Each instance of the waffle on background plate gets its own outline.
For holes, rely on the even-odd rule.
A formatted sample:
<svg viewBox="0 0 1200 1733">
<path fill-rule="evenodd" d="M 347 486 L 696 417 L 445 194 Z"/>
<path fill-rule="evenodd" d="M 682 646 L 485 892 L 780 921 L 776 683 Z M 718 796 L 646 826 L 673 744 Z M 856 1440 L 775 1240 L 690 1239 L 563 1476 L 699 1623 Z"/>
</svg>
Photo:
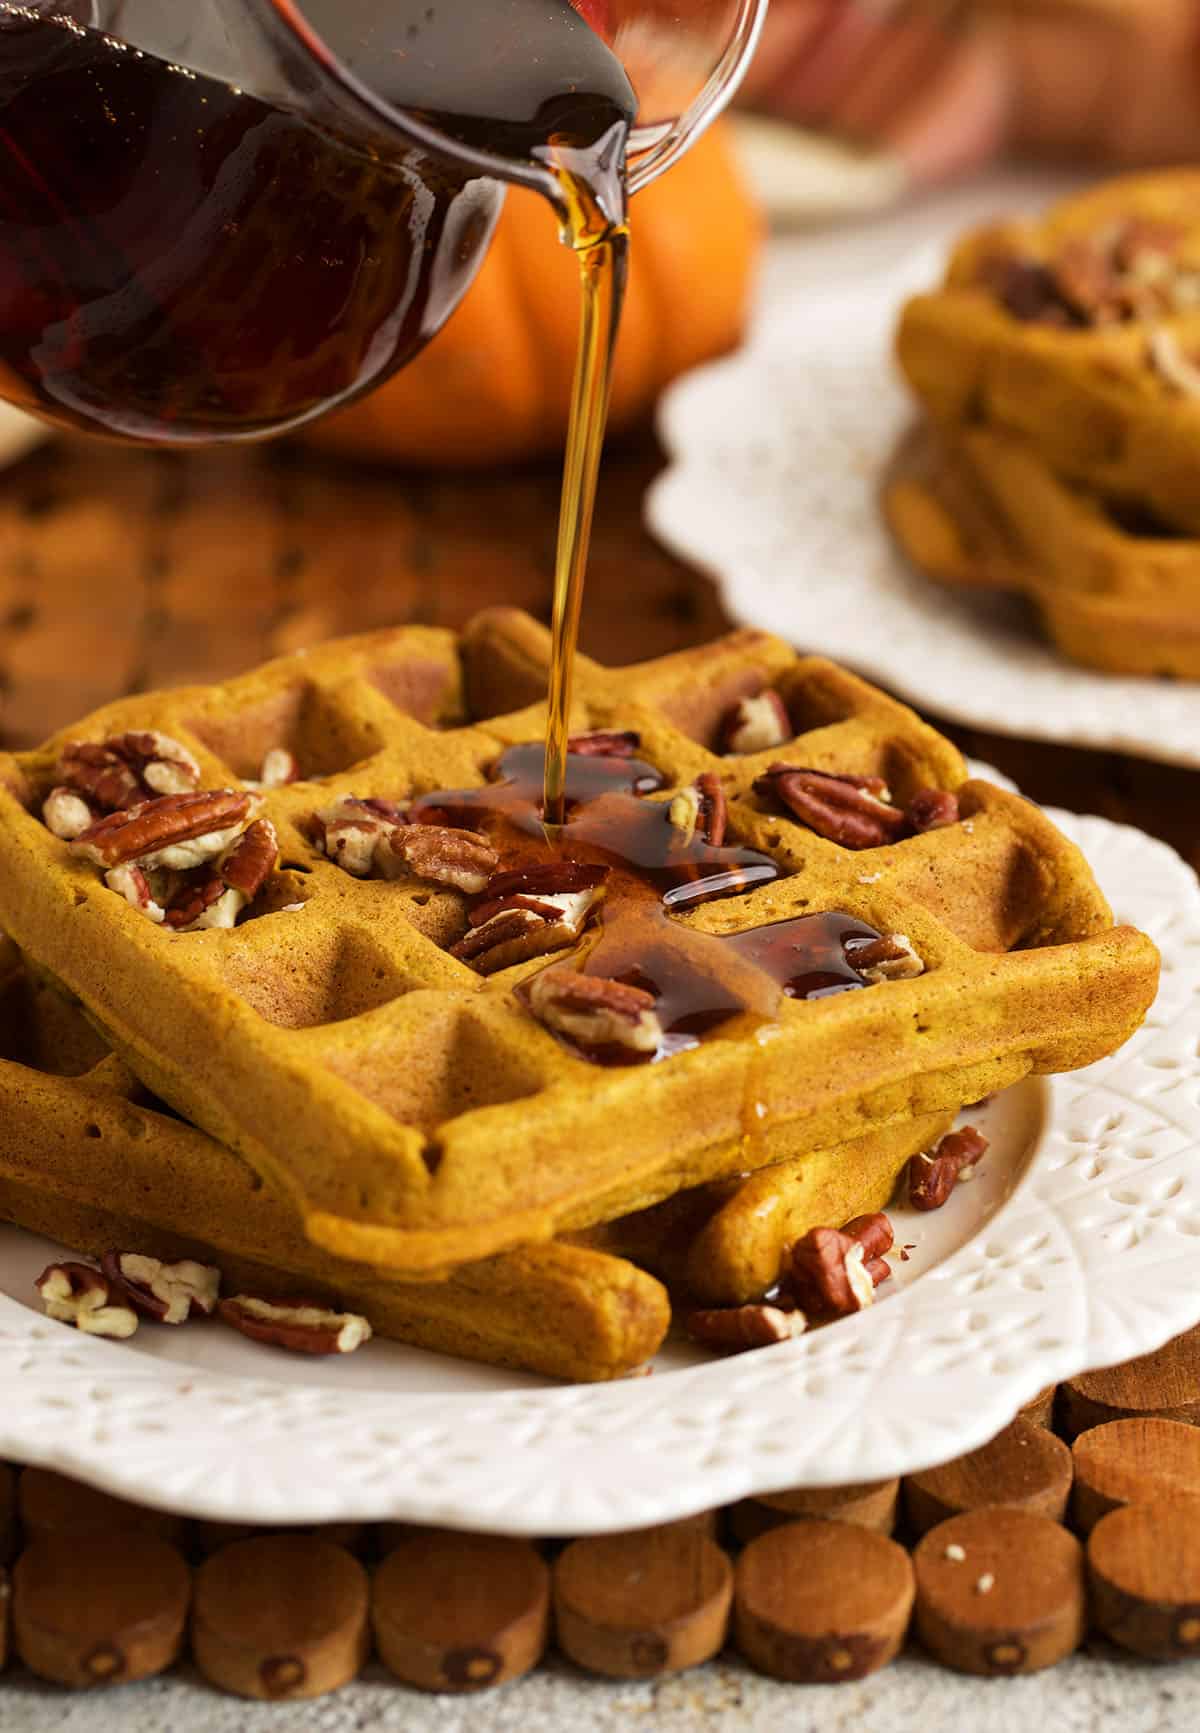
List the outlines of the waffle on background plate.
<svg viewBox="0 0 1200 1733">
<path fill-rule="evenodd" d="M 688 950 L 694 934 L 729 935 L 836 910 L 838 929 L 903 937 L 923 972 L 816 999 L 773 1000 L 771 1012 L 728 1016 L 693 1046 L 654 1063 L 599 1065 L 530 1012 L 531 991 L 546 967 L 588 968 L 610 935 L 598 924 L 571 950 L 482 974 L 448 952 L 467 931 L 468 898 L 412 873 L 383 883 L 349 876 L 314 842 L 313 815 L 344 794 L 408 803 L 440 789 L 480 789 L 506 748 L 542 741 L 546 674 L 547 634 L 528 618 L 504 610 L 479 617 L 462 637 L 411 628 L 331 645 L 219 686 L 120 701 L 33 753 L 0 761 L 0 922 L 37 968 L 78 1001 L 120 1057 L 156 1096 L 240 1156 L 287 1201 L 308 1241 L 325 1252 L 417 1280 L 647 1209 L 681 1190 L 849 1143 L 972 1102 L 1029 1074 L 1082 1066 L 1115 1049 L 1139 1023 L 1154 995 L 1158 956 L 1147 938 L 1113 921 L 1083 859 L 1033 804 L 965 775 L 958 752 L 908 710 L 840 670 L 750 631 L 662 661 L 612 673 L 583 661 L 577 681 L 575 728 L 635 731 L 639 763 L 656 767 L 665 784 L 634 804 L 656 825 L 700 774 L 719 777 L 728 796 L 730 840 L 761 851 L 776 879 L 673 917 L 663 944 Z M 235 929 L 172 933 L 108 887 L 101 869 L 52 834 L 39 816 L 67 741 L 98 742 L 129 730 L 159 729 L 194 752 L 206 789 L 238 789 L 278 747 L 294 753 L 302 780 L 259 796 L 278 833 L 281 865 Z M 901 806 L 929 786 L 958 793 L 958 821 L 884 846 L 849 848 L 817 834 L 753 786 L 776 760 L 852 777 L 883 776 Z M 779 694 L 796 737 L 783 746 L 736 757 L 713 750 L 732 705 L 767 688 Z"/>
<path fill-rule="evenodd" d="M 666 1205 L 604 1226 L 574 1243 L 557 1242 L 522 1248 L 461 1269 L 443 1282 L 413 1284 L 381 1269 L 340 1260 L 306 1241 L 297 1213 L 237 1155 L 165 1110 L 110 1051 L 78 1008 L 28 970 L 12 942 L 0 941 L 0 1218 L 93 1256 L 120 1249 L 163 1259 L 196 1258 L 219 1267 L 228 1288 L 334 1304 L 367 1315 L 378 1334 L 433 1350 L 576 1381 L 605 1379 L 633 1372 L 655 1355 L 670 1324 L 671 1304 L 657 1271 L 687 1303 L 729 1304 L 758 1297 L 777 1281 L 783 1249 L 813 1225 L 844 1221 L 883 1207 L 909 1157 L 932 1146 L 950 1126 L 949 1114 L 924 1117 L 738 1180 L 679 1194 Z"/>
<path fill-rule="evenodd" d="M 885 487 L 885 508 L 896 537 L 917 566 L 948 583 L 1008 588 L 1031 595 L 1050 634 L 1066 655 L 1108 671 L 1200 678 L 1200 170 L 1180 169 L 1119 178 L 1058 204 L 1041 221 L 994 223 L 969 233 L 953 253 L 941 288 L 912 298 L 902 311 L 896 357 L 929 420 L 923 455 L 914 463 L 911 445 Z"/>
</svg>

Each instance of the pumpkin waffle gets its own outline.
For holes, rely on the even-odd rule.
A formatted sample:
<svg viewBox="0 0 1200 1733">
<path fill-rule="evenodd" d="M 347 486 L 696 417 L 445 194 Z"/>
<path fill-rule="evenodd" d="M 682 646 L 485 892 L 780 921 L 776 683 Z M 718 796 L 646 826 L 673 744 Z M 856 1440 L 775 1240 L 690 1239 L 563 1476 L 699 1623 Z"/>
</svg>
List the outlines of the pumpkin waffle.
<svg viewBox="0 0 1200 1733">
<path fill-rule="evenodd" d="M 109 1050 L 78 1008 L 25 970 L 15 946 L 0 938 L 0 1218 L 96 1257 L 118 1248 L 169 1261 L 187 1257 L 218 1265 L 228 1285 L 279 1298 L 292 1293 L 366 1314 L 377 1333 L 429 1349 L 580 1382 L 628 1375 L 654 1356 L 671 1317 L 662 1284 L 626 1261 L 626 1255 L 676 1278 L 689 1298 L 719 1304 L 759 1297 L 777 1282 L 784 1248 L 813 1226 L 845 1221 L 883 1207 L 907 1158 L 932 1144 L 950 1124 L 947 1116 L 890 1128 L 847 1147 L 776 1165 L 746 1180 L 707 1187 L 570 1243 L 526 1247 L 459 1270 L 442 1283 L 396 1281 L 385 1271 L 337 1259 L 306 1241 L 294 1211 L 241 1158 L 163 1109 Z"/>
<path fill-rule="evenodd" d="M 899 363 L 909 383 L 938 427 L 978 425 L 1024 437 L 1050 469 L 1099 495 L 1148 507 L 1169 526 L 1200 534 L 1200 170 L 1184 169 L 1118 178 L 1062 202 L 1038 222 L 994 224 L 970 233 L 954 251 L 942 288 L 908 301 L 896 338 Z"/>
<path fill-rule="evenodd" d="M 545 704 L 516 708 L 544 690 L 548 636 L 528 618 L 504 611 L 479 618 L 462 639 L 413 628 L 346 641 L 276 663 L 226 685 L 120 700 L 33 753 L 0 761 L 0 920 L 26 954 L 77 998 L 143 1083 L 292 1197 L 309 1239 L 330 1252 L 418 1278 L 647 1207 L 683 1188 L 752 1170 L 983 1097 L 1027 1074 L 1085 1065 L 1116 1048 L 1139 1023 L 1156 990 L 1157 956 L 1149 940 L 1112 922 L 1084 860 L 1033 805 L 982 782 L 967 782 L 956 750 L 909 711 L 852 676 L 757 633 L 740 633 L 696 651 L 615 673 L 580 663 L 573 727 L 636 731 L 638 759 L 613 775 L 649 773 L 663 785 L 636 806 L 638 824 L 673 823 L 674 795 L 711 776 L 728 801 L 727 896 L 667 916 L 656 899 L 641 899 L 666 976 L 703 951 L 720 1014 L 711 1032 L 655 1063 L 601 1065 L 550 1028 L 582 978 L 590 1001 L 599 955 L 615 980 L 613 931 L 593 928 L 550 985 L 544 956 L 484 975 L 449 953 L 469 928 L 463 893 L 410 873 L 384 883 L 352 877 L 325 854 L 312 822 L 346 796 L 404 802 L 459 819 L 500 786 L 487 778 L 509 747 L 540 760 Z M 113 892 L 96 866 L 50 832 L 39 815 L 71 741 L 99 742 L 131 731 L 161 731 L 194 755 L 205 788 L 236 791 L 276 748 L 293 753 L 302 780 L 255 795 L 278 837 L 280 861 L 247 918 L 234 928 L 173 933 Z M 922 789 L 954 790 L 959 822 L 874 847 L 845 847 L 788 815 L 769 772 L 777 760 L 890 789 L 903 807 Z M 755 947 L 784 941 L 781 923 L 813 918 L 801 943 L 834 968 L 838 993 L 782 997 Z M 778 695 L 794 738 L 738 757 L 713 750 L 734 705 L 769 688 Z M 850 945 L 893 947 L 908 978 L 869 981 L 850 965 Z M 622 964 L 649 969 L 638 935 Z M 626 980 L 624 1001 L 640 1007 L 653 996 Z M 619 1010 L 641 1038 L 654 1016 Z"/>
<path fill-rule="evenodd" d="M 894 535 L 914 564 L 928 575 L 953 587 L 1009 590 L 1029 597 L 1055 646 L 1075 661 L 1109 672 L 1200 679 L 1200 539 L 1168 532 L 1147 515 L 1117 507 L 1057 477 L 1025 439 L 981 427 L 940 433 L 925 425 L 907 436 L 884 488 L 884 508 Z"/>
</svg>

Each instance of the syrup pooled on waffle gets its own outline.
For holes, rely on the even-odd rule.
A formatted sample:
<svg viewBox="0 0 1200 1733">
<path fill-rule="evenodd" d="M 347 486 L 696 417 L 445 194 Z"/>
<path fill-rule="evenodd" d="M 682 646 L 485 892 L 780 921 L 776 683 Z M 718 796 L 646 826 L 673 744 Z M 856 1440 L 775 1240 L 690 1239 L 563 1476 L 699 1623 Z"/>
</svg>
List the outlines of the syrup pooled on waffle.
<svg viewBox="0 0 1200 1733">
<path fill-rule="evenodd" d="M 532 621 L 506 612 L 483 617 L 462 638 L 414 629 L 332 644 L 217 687 L 122 700 L 31 754 L 0 762 L 0 921 L 39 968 L 67 987 L 147 1086 L 285 1191 L 317 1246 L 418 1277 L 635 1212 L 690 1187 L 837 1146 L 924 1114 L 946 1113 L 1029 1074 L 1084 1065 L 1112 1050 L 1137 1026 L 1156 989 L 1157 953 L 1139 933 L 1117 928 L 1081 856 L 1033 805 L 965 776 L 957 752 L 909 711 L 847 674 L 753 632 L 630 671 L 580 664 L 571 809 L 560 836 L 547 839 L 537 807 L 544 705 L 547 636 Z M 67 775 L 83 748 L 114 754 L 139 782 L 133 807 L 96 815 L 96 781 Z M 200 788 L 154 790 L 185 759 L 197 766 Z M 67 809 L 62 789 L 84 794 L 86 811 Z"/>
</svg>

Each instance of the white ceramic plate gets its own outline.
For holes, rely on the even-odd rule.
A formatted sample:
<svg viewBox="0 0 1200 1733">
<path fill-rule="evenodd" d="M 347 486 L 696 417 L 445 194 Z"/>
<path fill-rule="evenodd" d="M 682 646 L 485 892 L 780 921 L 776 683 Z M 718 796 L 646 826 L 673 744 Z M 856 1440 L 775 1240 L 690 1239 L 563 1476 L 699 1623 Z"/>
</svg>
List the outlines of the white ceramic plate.
<svg viewBox="0 0 1200 1733">
<path fill-rule="evenodd" d="M 0 1229 L 0 1456 L 52 1465 L 135 1499 L 217 1519 L 275 1522 L 391 1517 L 510 1532 L 583 1533 L 652 1524 L 772 1487 L 863 1481 L 919 1468 L 976 1447 L 1046 1383 L 1147 1351 L 1200 1320 L 1200 886 L 1166 846 L 1103 820 L 1054 815 L 1087 852 L 1120 916 L 1148 929 L 1165 953 L 1164 988 L 1147 1024 L 1117 1057 L 1070 1077 L 1021 1085 L 974 1114 L 994 1141 L 977 1177 L 938 1215 L 894 1211 L 898 1241 L 916 1247 L 871 1310 L 785 1345 L 714 1362 L 681 1345 L 665 1351 L 652 1377 L 567 1389 L 378 1342 L 346 1362 L 308 1361 L 255 1346 L 217 1326 L 143 1330 L 128 1345 L 83 1338 L 30 1307 L 32 1279 L 57 1250 L 14 1229 Z"/>
<path fill-rule="evenodd" d="M 909 217 L 812 240 L 774 242 L 760 312 L 746 349 L 687 377 L 667 394 L 660 412 L 660 431 L 673 463 L 646 501 L 649 524 L 663 542 L 714 576 L 732 616 L 856 667 L 928 711 L 1000 733 L 1122 751 L 1200 767 L 1200 684 L 1109 676 L 1075 666 L 1047 645 L 1023 602 L 1011 597 L 957 594 L 915 572 L 895 549 L 878 513 L 878 480 L 914 409 L 891 368 L 890 345 L 898 309 L 906 295 L 936 282 L 949 244 L 964 225 L 1013 208 L 1037 208 L 1064 190 L 1061 180 L 1004 177 L 971 194 L 946 195 Z"/>
</svg>

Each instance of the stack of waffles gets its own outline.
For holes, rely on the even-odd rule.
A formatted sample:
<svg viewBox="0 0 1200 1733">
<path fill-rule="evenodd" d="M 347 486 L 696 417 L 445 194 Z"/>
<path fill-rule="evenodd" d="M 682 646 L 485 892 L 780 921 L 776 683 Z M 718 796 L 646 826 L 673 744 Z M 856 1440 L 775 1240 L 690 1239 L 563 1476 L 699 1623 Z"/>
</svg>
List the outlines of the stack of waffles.
<svg viewBox="0 0 1200 1733">
<path fill-rule="evenodd" d="M 770 1291 L 789 1247 L 811 1230 L 881 1209 L 909 1158 L 933 1146 L 959 1109 L 1023 1078 L 1093 1063 L 1126 1040 L 1154 998 L 1158 957 L 1147 938 L 1114 922 L 1083 858 L 1032 803 L 967 775 L 957 750 L 911 712 L 849 674 L 752 631 L 630 670 L 577 667 L 566 828 L 548 837 L 538 812 L 549 639 L 528 617 L 502 610 L 479 617 L 461 636 L 413 627 L 347 640 L 275 663 L 226 685 L 124 699 L 68 729 L 40 750 L 0 762 L 0 1216 L 83 1251 L 208 1260 L 237 1289 L 353 1306 L 381 1333 L 437 1350 L 578 1380 L 622 1376 L 650 1360 L 671 1323 L 671 1302 L 731 1307 Z"/>
<path fill-rule="evenodd" d="M 1200 172 L 1179 170 L 1118 179 L 1064 202 L 1036 223 L 997 223 L 967 235 L 953 255 L 942 288 L 915 298 L 904 309 L 898 335 L 898 362 L 928 418 L 902 449 L 884 492 L 887 514 L 897 539 L 919 568 L 948 584 L 1013 590 L 1029 595 L 1058 648 L 1081 663 L 1108 671 L 1200 678 Z"/>
</svg>

